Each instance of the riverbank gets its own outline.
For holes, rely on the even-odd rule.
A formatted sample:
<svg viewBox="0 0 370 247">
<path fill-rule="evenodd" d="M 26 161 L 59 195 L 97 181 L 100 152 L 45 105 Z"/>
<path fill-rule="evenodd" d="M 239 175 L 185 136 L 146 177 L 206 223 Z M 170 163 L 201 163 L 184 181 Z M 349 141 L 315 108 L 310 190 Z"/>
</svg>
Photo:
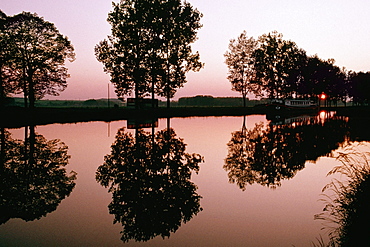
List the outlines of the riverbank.
<svg viewBox="0 0 370 247">
<path fill-rule="evenodd" d="M 19 107 L 10 107 L 0 110 L 0 126 L 7 128 L 14 128 L 32 125 L 43 125 L 55 123 L 70 123 L 96 121 L 106 121 L 106 122 L 119 120 L 138 119 L 185 117 L 210 116 L 240 116 L 256 114 L 264 115 L 268 113 L 267 109 L 262 104 L 261 106 L 249 107 L 188 107 L 161 108 L 146 110 L 141 110 L 129 109 L 124 107 L 110 108 L 51 108 L 49 107 L 30 109 Z M 336 111 L 338 115 L 357 117 L 370 117 L 370 107 L 354 107 L 338 107 L 322 108 L 322 110 Z"/>
<path fill-rule="evenodd" d="M 255 114 L 265 114 L 265 109 L 262 107 L 193 107 L 160 108 L 147 110 L 139 110 L 124 108 L 51 108 L 39 108 L 29 109 L 18 107 L 11 107 L 0 110 L 1 119 L 0 124 L 1 127 L 14 128 L 32 125 L 43 125 L 55 123 L 70 123 L 96 121 L 110 121 L 134 119 L 142 119 L 180 117 L 211 116 L 239 116 Z"/>
</svg>

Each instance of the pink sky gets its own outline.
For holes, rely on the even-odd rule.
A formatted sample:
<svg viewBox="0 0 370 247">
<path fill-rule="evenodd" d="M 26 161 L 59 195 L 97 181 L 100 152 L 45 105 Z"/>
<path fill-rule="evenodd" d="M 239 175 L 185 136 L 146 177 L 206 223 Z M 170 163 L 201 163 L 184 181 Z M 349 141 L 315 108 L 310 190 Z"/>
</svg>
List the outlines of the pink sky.
<svg viewBox="0 0 370 247">
<path fill-rule="evenodd" d="M 225 64 L 223 55 L 226 51 L 230 39 L 235 38 L 245 29 L 248 35 L 256 38 L 261 35 L 276 30 L 283 34 L 285 39 L 289 39 L 297 43 L 299 47 L 305 49 L 310 56 L 316 54 L 323 59 L 334 58 L 338 66 L 357 71 L 370 71 L 370 47 L 368 43 L 370 39 L 370 19 L 367 14 L 370 9 L 370 2 L 363 0 L 348 1 L 344 0 L 304 0 L 300 1 L 292 0 L 283 0 L 279 1 L 271 0 L 189 0 L 190 3 L 204 14 L 202 20 L 203 28 L 199 31 L 198 40 L 193 45 L 193 50 L 199 52 L 205 68 L 197 73 L 190 72 L 187 77 L 188 83 L 176 93 L 175 99 L 186 96 L 204 95 L 223 96 L 240 96 L 235 92 L 231 91 L 231 86 L 227 79 L 227 68 Z M 94 54 L 94 46 L 110 33 L 110 26 L 106 21 L 107 15 L 111 8 L 111 0 L 97 0 L 93 1 L 81 0 L 76 1 L 70 0 L 61 1 L 47 0 L 0 0 L 1 9 L 8 15 L 13 15 L 24 11 L 35 12 L 46 20 L 54 23 L 62 34 L 68 36 L 75 48 L 76 56 L 76 62 L 66 64 L 71 76 L 68 80 L 68 88 L 58 97 L 47 97 L 51 99 L 77 99 L 102 98 L 106 97 L 110 76 L 104 73 L 102 64 L 97 61 Z M 113 86 L 110 86 L 110 97 L 115 96 Z"/>
</svg>

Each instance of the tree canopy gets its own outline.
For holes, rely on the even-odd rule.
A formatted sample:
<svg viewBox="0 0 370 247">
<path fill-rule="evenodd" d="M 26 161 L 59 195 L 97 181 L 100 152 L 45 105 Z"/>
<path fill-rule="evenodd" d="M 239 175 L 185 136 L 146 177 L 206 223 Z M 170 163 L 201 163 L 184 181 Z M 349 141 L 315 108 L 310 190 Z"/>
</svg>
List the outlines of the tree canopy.
<svg viewBox="0 0 370 247">
<path fill-rule="evenodd" d="M 121 97 L 135 93 L 136 98 L 156 93 L 161 96 L 172 98 L 177 89 L 182 86 L 186 81 L 185 73 L 191 70 L 197 71 L 203 66 L 199 61 L 199 53 L 193 53 L 190 44 L 196 40 L 197 30 L 201 28 L 200 19 L 202 15 L 198 10 L 193 8 L 189 3 L 178 0 L 125 0 L 113 5 L 113 10 L 109 13 L 107 21 L 112 25 L 111 34 L 107 39 L 100 42 L 95 48 L 95 53 L 98 60 L 103 63 L 105 72 L 110 74 L 111 80 L 115 87 L 117 96 Z"/>
<path fill-rule="evenodd" d="M 59 33 L 54 24 L 47 21 L 35 14 L 27 12 L 23 12 L 9 17 L 2 13 L 2 18 L 1 47 L 6 46 L 8 50 L 2 50 L 1 58 L 2 84 L 6 84 L 7 88 L 11 88 L 11 93 L 23 93 L 26 107 L 29 100 L 29 106 L 33 108 L 35 100 L 43 97 L 47 94 L 52 95 L 57 95 L 66 88 L 67 84 L 66 80 L 69 76 L 65 64 L 66 59 L 72 62 L 75 58 L 74 49 L 68 38 Z M 3 95 L 10 90 L 3 90 Z"/>
<path fill-rule="evenodd" d="M 351 82 L 348 86 L 348 91 L 349 95 L 353 97 L 353 102 L 357 104 L 367 104 L 367 106 L 370 102 L 370 72 L 361 72 L 355 73 L 357 72 L 350 71 L 348 77 Z"/>
<path fill-rule="evenodd" d="M 190 44 L 196 41 L 197 37 L 197 30 L 201 28 L 200 19 L 202 15 L 198 10 L 193 8 L 188 1 L 182 4 L 180 0 L 170 0 L 168 1 L 161 1 L 162 5 L 159 17 L 163 22 L 161 25 L 162 31 L 156 35 L 161 39 L 162 46 L 158 54 L 158 61 L 162 61 L 162 65 L 161 70 L 163 75 L 158 82 L 158 95 L 161 96 L 166 97 L 168 100 L 173 97 L 177 89 L 183 86 L 186 81 L 185 73 L 191 70 L 194 71 L 199 71 L 204 65 L 199 61 L 200 57 L 198 52 L 193 54 Z"/>
<path fill-rule="evenodd" d="M 256 40 L 252 37 L 248 38 L 244 30 L 238 38 L 230 40 L 229 49 L 225 54 L 226 59 L 226 63 L 229 69 L 228 79 L 232 84 L 232 89 L 241 92 L 243 96 L 250 93 L 258 97 L 263 96 L 270 98 L 317 98 L 320 94 L 326 93 L 328 102 L 347 101 L 352 99 L 355 103 L 364 104 L 368 104 L 368 100 L 365 96 L 369 82 L 363 72 L 358 73 L 341 68 L 335 65 L 335 59 L 323 60 L 316 55 L 308 56 L 304 50 L 298 47 L 296 43 L 292 41 L 283 39 L 283 35 L 275 31 L 262 35 Z"/>
<path fill-rule="evenodd" d="M 260 87 L 258 83 L 256 83 L 256 71 L 254 68 L 253 58 L 252 56 L 255 51 L 257 44 L 256 40 L 252 37 L 248 38 L 245 30 L 237 39 L 231 39 L 229 45 L 229 49 L 224 55 L 226 59 L 225 62 L 227 64 L 229 71 L 228 79 L 232 85 L 232 90 L 242 93 L 244 108 L 246 105 L 246 98 L 248 93 L 254 93 L 255 95 L 259 95 L 261 91 Z"/>
<path fill-rule="evenodd" d="M 258 81 L 264 88 L 269 98 L 291 97 L 296 92 L 296 88 L 294 84 L 297 78 L 300 67 L 305 64 L 306 55 L 305 51 L 299 48 L 293 41 L 285 40 L 283 39 L 283 35 L 275 31 L 270 33 L 260 36 L 258 40 L 258 47 L 253 54 L 254 64 L 258 80 Z"/>
</svg>

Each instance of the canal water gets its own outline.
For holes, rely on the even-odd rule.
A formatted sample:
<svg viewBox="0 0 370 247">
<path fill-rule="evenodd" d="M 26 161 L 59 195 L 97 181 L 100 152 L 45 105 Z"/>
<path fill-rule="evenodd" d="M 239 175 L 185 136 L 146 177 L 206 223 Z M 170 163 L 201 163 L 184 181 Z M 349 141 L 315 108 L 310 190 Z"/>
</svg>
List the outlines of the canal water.
<svg viewBox="0 0 370 247">
<path fill-rule="evenodd" d="M 0 246 L 311 246 L 321 241 L 328 242 L 330 230 L 326 226 L 326 220 L 317 219 L 326 205 L 324 187 L 336 178 L 346 180 L 345 176 L 337 174 L 327 175 L 333 168 L 343 164 L 338 158 L 341 154 L 358 149 L 365 153 L 370 150 L 367 135 L 363 136 L 351 119 L 322 111 L 318 116 L 282 117 L 266 119 L 265 115 L 254 115 L 242 117 L 204 117 L 161 119 L 150 121 L 133 121 L 95 122 L 38 126 L 16 129 L 2 129 L 2 150 L 3 168 L 0 172 L 2 177 L 2 188 L 0 192 Z"/>
</svg>

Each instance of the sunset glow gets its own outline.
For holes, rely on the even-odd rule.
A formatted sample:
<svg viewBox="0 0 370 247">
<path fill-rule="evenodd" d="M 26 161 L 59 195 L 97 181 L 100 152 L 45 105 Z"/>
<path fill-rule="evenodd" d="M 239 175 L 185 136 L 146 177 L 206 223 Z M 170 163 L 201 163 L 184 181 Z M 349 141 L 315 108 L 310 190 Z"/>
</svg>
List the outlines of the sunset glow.
<svg viewBox="0 0 370 247">
<path fill-rule="evenodd" d="M 370 6 L 370 2 L 357 0 L 353 1 L 318 1 L 295 1 L 291 0 L 275 1 L 270 0 L 252 1 L 233 0 L 229 1 L 191 0 L 189 2 L 204 15 L 200 22 L 204 25 L 198 32 L 198 39 L 193 45 L 193 51 L 199 51 L 201 60 L 206 66 L 199 72 L 192 72 L 187 75 L 188 82 L 175 94 L 175 99 L 186 96 L 204 95 L 223 96 L 240 96 L 240 94 L 232 91 L 230 83 L 227 79 L 227 68 L 224 62 L 224 56 L 230 39 L 237 37 L 243 30 L 247 30 L 247 35 L 257 38 L 263 34 L 276 30 L 284 35 L 284 39 L 293 41 L 309 55 L 317 54 L 322 59 L 334 58 L 337 66 L 356 71 L 369 71 L 370 48 L 367 43 L 370 38 L 370 33 L 367 28 L 370 23 L 367 12 Z M 111 78 L 103 71 L 102 64 L 97 61 L 94 54 L 94 46 L 110 34 L 110 26 L 106 20 L 108 13 L 112 9 L 110 1 L 97 0 L 93 2 L 84 0 L 79 1 L 13 0 L 1 0 L 1 10 L 8 15 L 13 15 L 24 11 L 35 12 L 46 20 L 54 23 L 62 34 L 68 36 L 75 48 L 76 56 L 76 61 L 72 63 L 67 63 L 70 76 L 67 89 L 58 97 L 47 96 L 53 99 L 74 99 L 107 98 L 107 84 Z M 114 88 L 110 87 L 110 96 L 114 95 Z"/>
</svg>

